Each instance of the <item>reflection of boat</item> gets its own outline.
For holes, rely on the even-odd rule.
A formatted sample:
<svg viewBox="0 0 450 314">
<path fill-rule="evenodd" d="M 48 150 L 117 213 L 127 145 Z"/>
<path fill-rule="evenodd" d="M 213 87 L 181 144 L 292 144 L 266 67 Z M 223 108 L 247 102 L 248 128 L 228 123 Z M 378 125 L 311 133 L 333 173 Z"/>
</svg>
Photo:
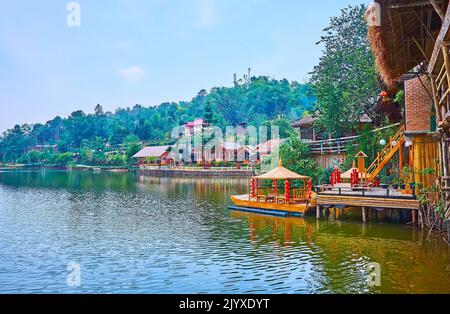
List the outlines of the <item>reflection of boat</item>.
<svg viewBox="0 0 450 314">
<path fill-rule="evenodd" d="M 251 194 L 239 195 L 231 195 L 230 197 L 235 206 L 229 206 L 230 209 L 235 210 L 282 216 L 293 216 L 302 217 L 309 208 L 315 204 L 315 195 L 312 191 L 312 186 L 310 177 L 297 174 L 285 168 L 281 165 L 266 174 L 252 178 L 251 183 Z M 279 185 L 280 181 L 285 183 L 281 186 Z"/>
<path fill-rule="evenodd" d="M 304 243 L 311 244 L 312 240 L 313 230 L 312 225 L 305 220 L 294 217 L 277 217 L 236 211 L 232 211 L 231 217 L 236 219 L 247 220 L 249 225 L 250 236 L 250 240 L 254 241 L 254 240 L 270 242 L 274 245 L 273 240 L 275 240 L 282 245 L 289 245 L 302 242 Z"/>
</svg>

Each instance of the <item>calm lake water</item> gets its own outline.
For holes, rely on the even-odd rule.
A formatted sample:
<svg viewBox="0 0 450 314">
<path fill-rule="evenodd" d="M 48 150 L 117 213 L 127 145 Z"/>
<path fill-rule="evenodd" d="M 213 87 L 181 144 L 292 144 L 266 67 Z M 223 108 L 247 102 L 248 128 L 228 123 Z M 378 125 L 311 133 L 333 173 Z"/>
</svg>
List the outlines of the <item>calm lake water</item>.
<svg viewBox="0 0 450 314">
<path fill-rule="evenodd" d="M 291 218 L 287 219 L 231 212 L 227 209 L 229 193 L 245 193 L 248 185 L 247 180 L 233 179 L 170 179 L 152 178 L 122 173 L 48 172 L 0 172 L 0 293 L 381 293 L 450 293 L 450 248 L 440 239 L 435 237 L 426 242 L 426 235 L 401 223 L 374 222 L 366 225 L 360 223 L 358 217 L 349 217 L 336 221 L 322 219 L 319 223 L 312 216 L 305 219 Z M 381 265 L 381 287 L 367 286 L 368 266 L 372 261 Z M 79 263 L 81 287 L 71 287 L 67 285 L 68 266 L 70 262 Z"/>
</svg>

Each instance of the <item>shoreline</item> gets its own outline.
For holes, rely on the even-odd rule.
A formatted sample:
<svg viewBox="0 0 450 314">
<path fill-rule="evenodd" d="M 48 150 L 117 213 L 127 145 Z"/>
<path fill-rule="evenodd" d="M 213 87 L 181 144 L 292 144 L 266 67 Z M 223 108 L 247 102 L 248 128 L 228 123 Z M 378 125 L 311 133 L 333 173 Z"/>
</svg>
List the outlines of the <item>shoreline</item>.
<svg viewBox="0 0 450 314">
<path fill-rule="evenodd" d="M 97 173 L 103 172 L 118 173 L 124 173 L 128 172 L 151 177 L 203 177 L 207 178 L 212 177 L 225 177 L 248 178 L 254 175 L 254 171 L 249 169 L 216 169 L 212 168 L 208 169 L 143 169 L 123 167 L 106 167 L 86 166 L 82 165 L 74 167 L 58 166 L 26 166 L 22 166 L 0 167 L 0 171 L 14 171 L 18 172 L 25 171 L 68 171 L 66 172 L 75 171 L 89 171 Z"/>
</svg>

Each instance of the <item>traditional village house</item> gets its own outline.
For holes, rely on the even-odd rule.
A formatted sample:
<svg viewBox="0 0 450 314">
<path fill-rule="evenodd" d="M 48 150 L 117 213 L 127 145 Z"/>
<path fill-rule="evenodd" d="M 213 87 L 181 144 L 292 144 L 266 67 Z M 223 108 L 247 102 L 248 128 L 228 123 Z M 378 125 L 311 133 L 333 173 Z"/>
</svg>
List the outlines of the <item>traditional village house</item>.
<svg viewBox="0 0 450 314">
<path fill-rule="evenodd" d="M 145 147 L 133 156 L 137 161 L 139 166 L 152 165 L 167 165 L 173 163 L 173 159 L 170 155 L 170 146 L 151 146 L 149 147 Z"/>
<path fill-rule="evenodd" d="M 242 145 L 235 142 L 225 141 L 218 144 L 215 149 L 215 160 L 219 162 L 235 162 L 244 163 L 249 160 L 250 152 L 251 154 L 251 149 L 246 145 Z"/>
<path fill-rule="evenodd" d="M 262 162 L 264 158 L 274 153 L 285 140 L 286 139 L 272 139 L 260 144 L 259 144 L 254 148 L 249 147 L 249 149 L 250 157 L 249 155 L 250 160 L 258 162 Z"/>
<path fill-rule="evenodd" d="M 450 199 L 450 139 L 450 58 L 449 53 L 450 31 L 450 11 L 449 0 L 435 1 L 376 0 L 370 5 L 366 15 L 369 27 L 369 37 L 375 57 L 377 68 L 382 78 L 386 90 L 383 98 L 387 100 L 394 98 L 400 82 L 405 81 L 405 142 L 408 147 L 410 166 L 414 166 L 417 173 L 413 179 L 417 182 L 423 182 L 427 185 L 432 184 L 433 179 L 420 175 L 421 170 L 432 168 L 437 169 L 437 179 L 444 198 L 448 206 Z M 440 160 L 440 164 L 435 163 Z"/>
<path fill-rule="evenodd" d="M 356 129 L 349 129 L 347 133 L 340 138 L 331 138 L 329 135 L 327 136 L 317 127 L 314 124 L 318 119 L 317 115 L 308 115 L 297 121 L 292 124 L 292 127 L 298 130 L 301 140 L 309 144 L 312 157 L 319 165 L 325 168 L 337 166 L 343 164 L 345 161 L 347 144 L 357 141 L 356 132 L 357 129 L 361 129 L 366 125 L 373 123 L 372 119 L 365 113 L 360 116 L 359 123 Z"/>
<path fill-rule="evenodd" d="M 57 153 L 58 151 L 58 145 L 56 144 L 52 145 L 35 145 L 33 148 L 34 151 L 44 152 Z"/>
<path fill-rule="evenodd" d="M 206 124 L 203 119 L 196 119 L 196 120 L 186 123 L 188 124 L 183 125 L 183 135 L 187 137 L 190 136 L 192 136 L 200 134 L 202 132 L 203 128 L 207 126 L 207 122 Z"/>
</svg>

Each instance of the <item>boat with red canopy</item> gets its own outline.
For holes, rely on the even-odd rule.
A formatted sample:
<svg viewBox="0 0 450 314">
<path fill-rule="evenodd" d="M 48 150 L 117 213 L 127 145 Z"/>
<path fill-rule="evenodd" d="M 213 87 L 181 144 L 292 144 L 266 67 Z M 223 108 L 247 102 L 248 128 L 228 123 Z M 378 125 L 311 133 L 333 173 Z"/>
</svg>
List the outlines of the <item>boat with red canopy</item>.
<svg viewBox="0 0 450 314">
<path fill-rule="evenodd" d="M 309 208 L 315 205 L 315 194 L 312 190 L 312 185 L 311 178 L 307 176 L 301 175 L 284 168 L 280 161 L 280 165 L 271 171 L 259 176 L 252 177 L 251 182 L 251 193 L 242 195 L 230 195 L 231 200 L 235 206 L 229 206 L 230 209 L 235 210 L 282 216 L 293 216 L 302 217 Z"/>
</svg>

